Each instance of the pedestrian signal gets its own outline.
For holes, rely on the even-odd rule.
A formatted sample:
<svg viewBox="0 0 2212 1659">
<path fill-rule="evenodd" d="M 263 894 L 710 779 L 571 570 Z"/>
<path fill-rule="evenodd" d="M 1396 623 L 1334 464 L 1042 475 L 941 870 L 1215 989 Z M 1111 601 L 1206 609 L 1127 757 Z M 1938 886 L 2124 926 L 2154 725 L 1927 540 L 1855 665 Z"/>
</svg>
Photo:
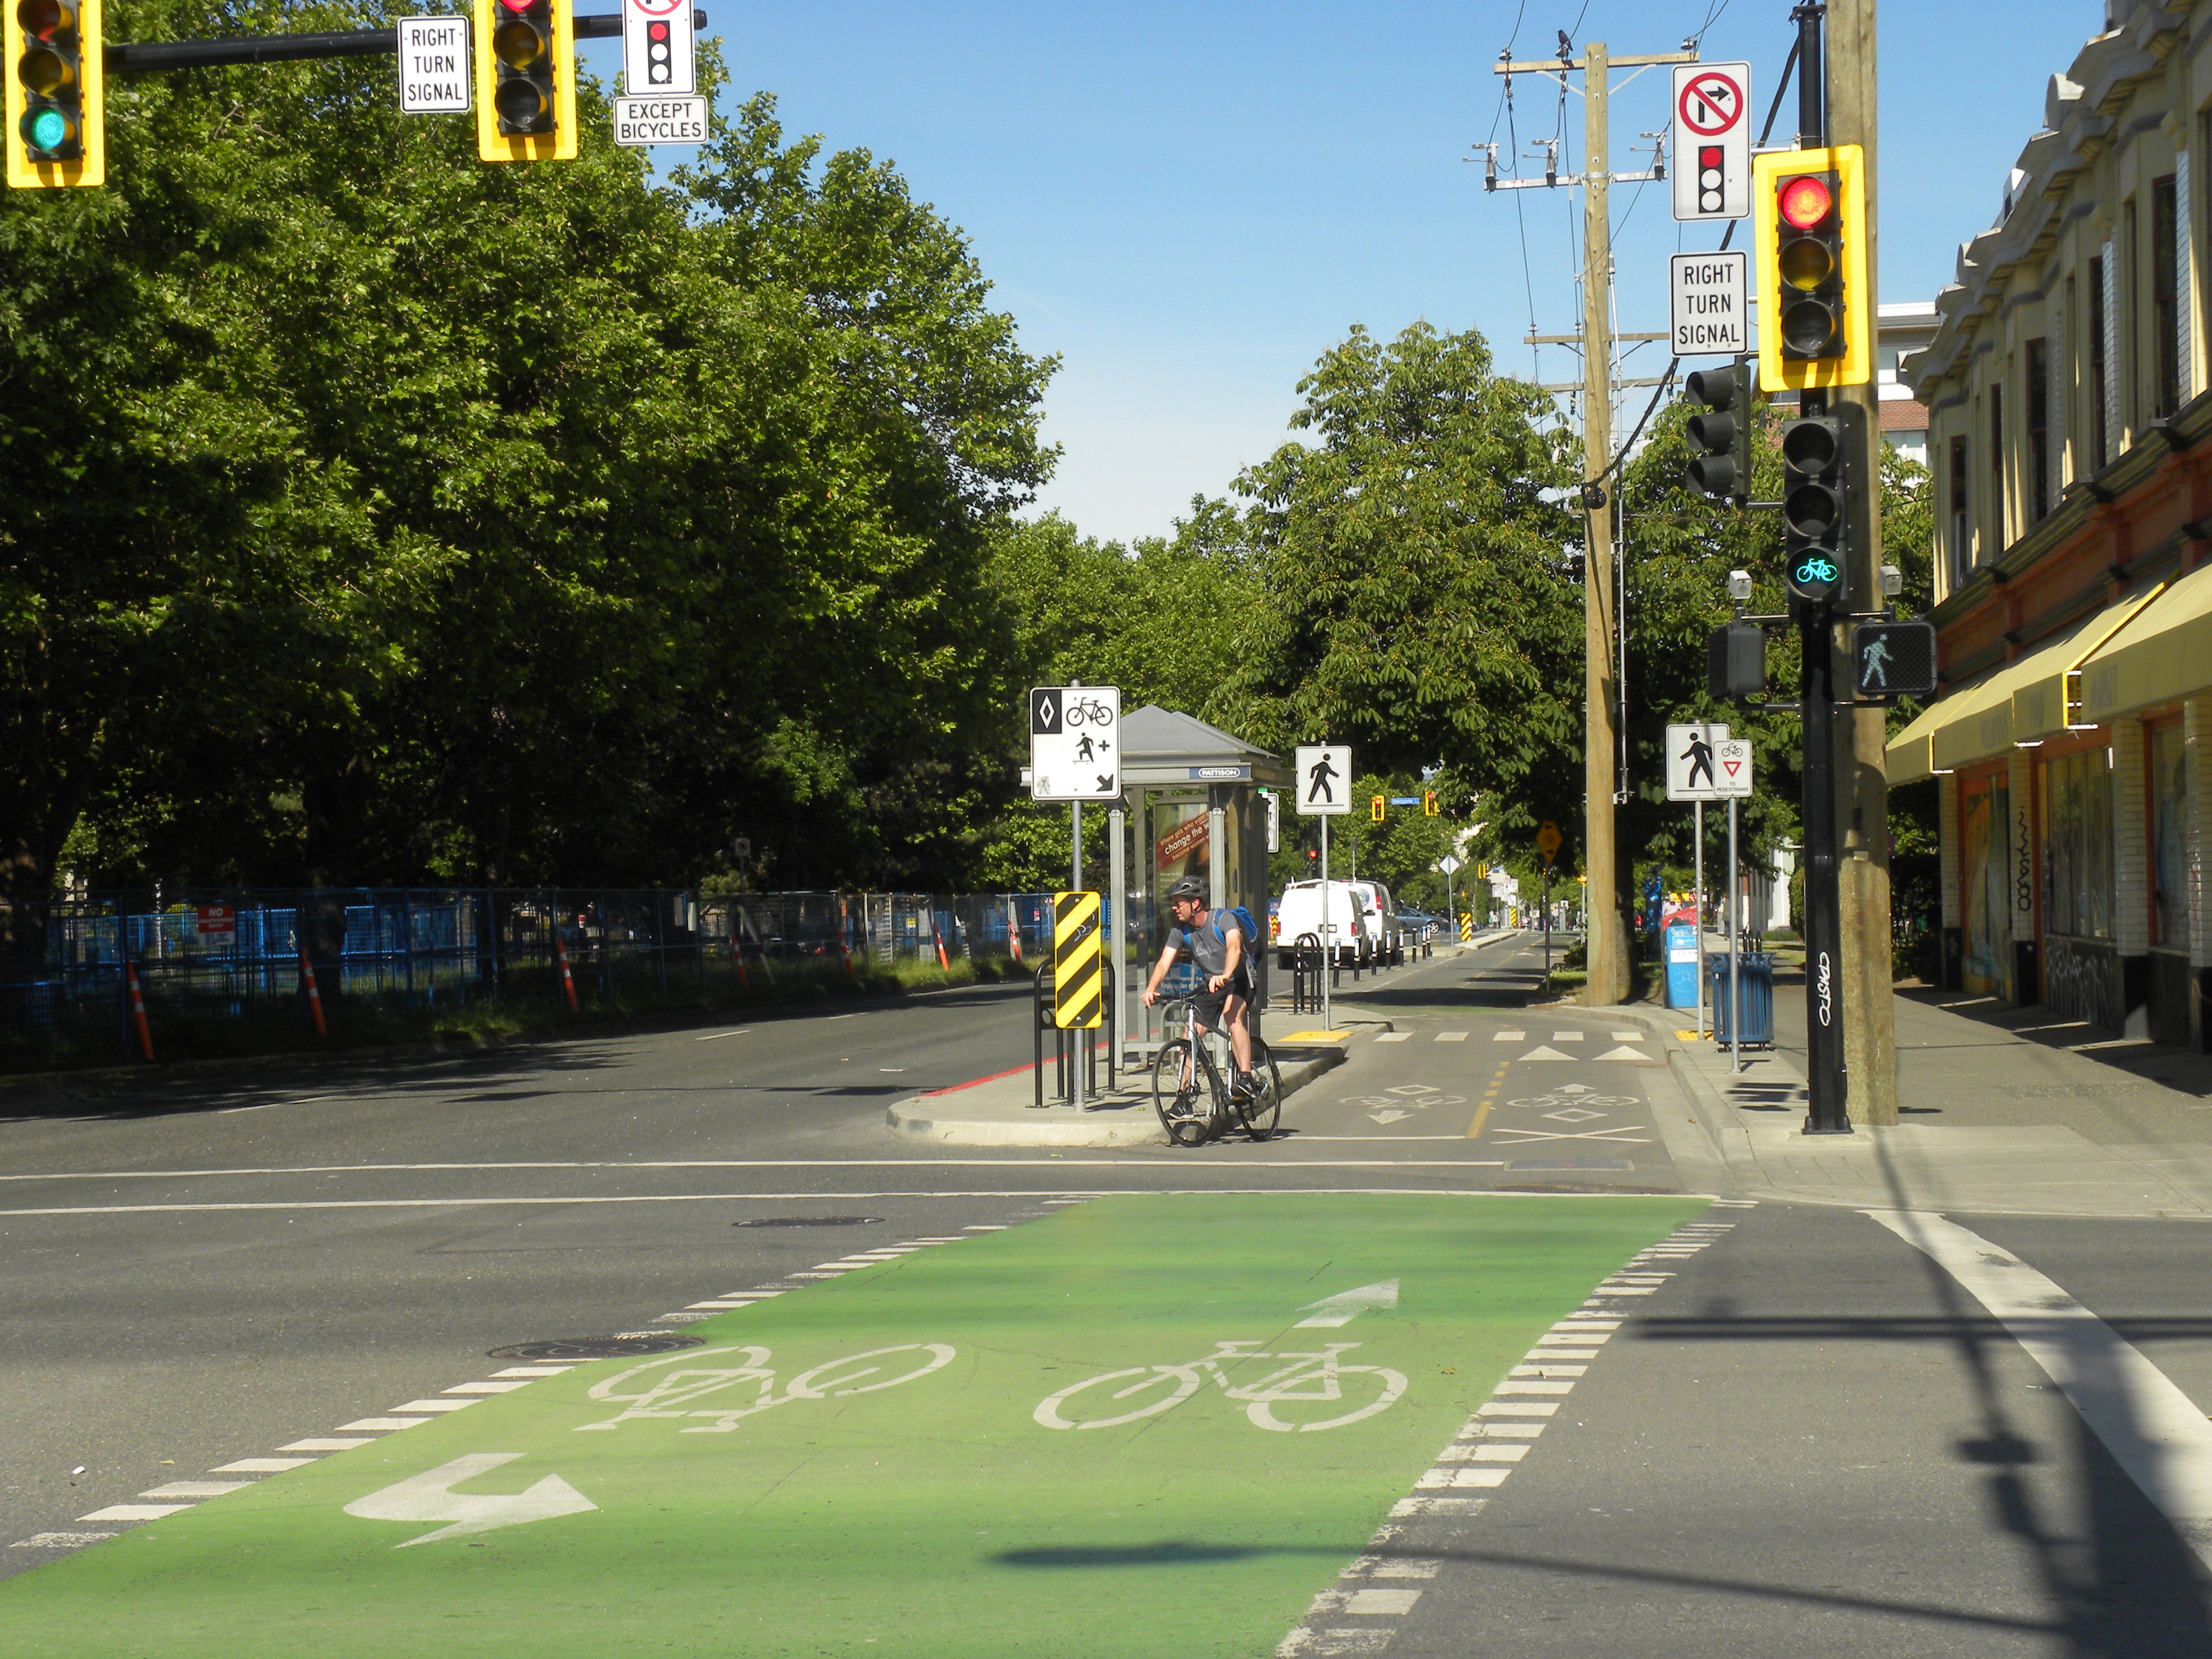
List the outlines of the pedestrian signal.
<svg viewBox="0 0 2212 1659">
<path fill-rule="evenodd" d="M 1370 805 L 1370 820 L 1378 823 L 1383 822 L 1386 817 L 1387 801 L 1386 797 L 1378 793 L 1371 798 Z"/>
<path fill-rule="evenodd" d="M 1749 500 L 1752 472 L 1752 407 L 1757 385 L 1751 363 L 1693 371 L 1686 378 L 1686 389 L 1691 401 L 1704 407 L 1688 418 L 1684 430 L 1690 444 L 1699 452 L 1690 462 L 1685 475 L 1690 488 L 1711 495 Z"/>
<path fill-rule="evenodd" d="M 1937 684 L 1936 633 L 1932 624 L 1923 619 L 1859 623 L 1852 633 L 1853 684 L 1856 695 L 1861 698 L 1886 700 L 1902 696 L 1925 697 L 1933 693 Z"/>
<path fill-rule="evenodd" d="M 1826 413 L 1800 416 L 1784 423 L 1780 435 L 1784 470 L 1782 489 L 1784 574 L 1790 595 L 1801 607 L 1825 608 L 1844 603 L 1848 597 L 1848 570 L 1853 467 L 1863 438 L 1863 410 L 1855 404 L 1839 404 Z"/>
<path fill-rule="evenodd" d="M 1759 384 L 1768 388 L 1820 388 L 1867 384 L 1873 377 L 1873 320 L 1866 267 L 1869 232 L 1865 208 L 1863 148 L 1850 145 L 1760 154 L 1753 161 L 1754 215 L 1765 218 L 1758 250 L 1760 330 Z"/>
<path fill-rule="evenodd" d="M 5 13 L 5 51 L 9 67 L 6 94 L 6 181 L 13 188 L 44 188 L 101 185 L 104 181 L 103 54 L 100 0 L 12 0 Z"/>
<path fill-rule="evenodd" d="M 578 154 L 574 56 L 571 0 L 477 0 L 474 23 L 479 155 L 485 161 L 573 160 Z"/>
<path fill-rule="evenodd" d="M 1765 634 L 1757 623 L 1737 622 L 1716 627 L 1708 636 L 1708 690 L 1716 701 L 1744 700 L 1762 696 L 1765 690 Z"/>
<path fill-rule="evenodd" d="M 1425 792 L 1423 799 L 1424 814 L 1430 817 L 1438 816 L 1438 810 L 1436 793 L 1433 790 Z"/>
</svg>

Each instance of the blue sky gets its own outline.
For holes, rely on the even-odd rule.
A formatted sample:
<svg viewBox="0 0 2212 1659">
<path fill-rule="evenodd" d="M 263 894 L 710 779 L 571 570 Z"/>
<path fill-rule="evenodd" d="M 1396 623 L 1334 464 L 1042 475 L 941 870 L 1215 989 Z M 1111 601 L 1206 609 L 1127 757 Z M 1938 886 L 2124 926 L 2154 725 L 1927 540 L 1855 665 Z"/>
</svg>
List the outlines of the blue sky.
<svg viewBox="0 0 2212 1659">
<path fill-rule="evenodd" d="M 1299 3 L 1018 5 L 975 0 L 774 7 L 700 0 L 735 72 L 734 95 L 775 92 L 787 130 L 896 161 L 918 197 L 964 230 L 1029 349 L 1063 358 L 1047 397 L 1047 434 L 1065 453 L 1037 507 L 1060 509 L 1085 532 L 1116 538 L 1166 532 L 1195 493 L 1226 494 L 1237 471 L 1284 441 L 1300 374 L 1356 321 L 1387 336 L 1422 318 L 1442 329 L 1480 328 L 1510 370 L 1529 373 L 1530 290 L 1539 333 L 1573 330 L 1579 195 L 1567 191 L 1485 193 L 1470 146 L 1489 137 L 1500 106 L 1493 62 L 1518 23 L 1516 58 L 1547 56 L 1562 27 L 1620 53 L 1674 51 L 1720 0 L 1511 0 L 1374 8 Z M 1994 218 L 2006 170 L 2040 119 L 2045 82 L 2102 24 L 2100 0 L 2016 0 L 2004 7 L 1928 0 L 1881 8 L 1881 293 L 1886 301 L 1929 297 L 1951 276 L 1957 244 Z M 1717 230 L 1680 240 L 1662 185 L 1615 187 L 1618 314 L 1623 331 L 1664 329 L 1666 255 L 1717 242 Z M 1749 60 L 1761 117 L 1792 38 L 1786 0 L 1729 0 L 1702 39 L 1705 58 Z M 1656 68 L 1614 94 L 1614 170 L 1641 167 L 1626 148 L 1665 122 L 1667 70 Z M 1524 145 L 1559 121 L 1556 83 L 1516 77 L 1515 125 Z M 1576 374 L 1569 352 L 1546 350 L 1544 380 Z M 1583 112 L 1571 96 L 1565 119 L 1579 167 Z M 1656 345 L 1631 359 L 1624 374 L 1656 374 Z"/>
</svg>

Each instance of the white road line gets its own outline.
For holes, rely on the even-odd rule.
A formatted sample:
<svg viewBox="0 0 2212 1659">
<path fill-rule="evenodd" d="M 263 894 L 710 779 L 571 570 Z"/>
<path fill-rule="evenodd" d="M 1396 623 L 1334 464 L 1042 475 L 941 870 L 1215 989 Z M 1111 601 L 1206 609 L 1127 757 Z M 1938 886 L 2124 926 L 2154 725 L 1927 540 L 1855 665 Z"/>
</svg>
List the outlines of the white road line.
<svg viewBox="0 0 2212 1659">
<path fill-rule="evenodd" d="M 1459 1042 L 1466 1041 L 1469 1034 L 1464 1030 L 1440 1031 L 1436 1034 L 1435 1040 L 1439 1042 Z"/>
<path fill-rule="evenodd" d="M 727 1030 L 695 1037 L 694 1042 L 702 1042 L 720 1040 L 726 1037 L 738 1036 L 750 1034 L 752 1028 Z"/>
<path fill-rule="evenodd" d="M 198 1500 L 225 1495 L 255 1484 L 251 1480 L 235 1481 L 176 1481 L 137 1494 L 142 1498 L 155 1500 Z"/>
<path fill-rule="evenodd" d="M 1585 1039 L 1586 1033 L 1578 1030 L 1563 1030 L 1553 1031 L 1550 1040 L 1554 1042 L 1580 1042 Z"/>
<path fill-rule="evenodd" d="M 1559 1408 L 1559 1401 L 1553 1401 L 1493 1400 L 1483 1401 L 1477 1408 L 1478 1417 L 1547 1417 L 1556 1414 Z"/>
<path fill-rule="evenodd" d="M 1613 1030 L 1608 1033 L 1609 1039 L 1617 1043 L 1632 1043 L 1643 1041 L 1646 1034 L 1637 1030 Z"/>
<path fill-rule="evenodd" d="M 458 1411 L 479 1402 L 474 1399 L 432 1398 L 414 1400 L 390 1409 L 394 1413 L 445 1413 Z"/>
<path fill-rule="evenodd" d="M 2122 1468 L 2169 1520 L 2199 1559 L 2212 1566 L 2212 1425 L 2204 1410 L 2113 1329 L 2051 1279 L 1974 1232 L 1934 1214 L 1868 1210 L 1869 1216 L 1936 1261 L 1999 1321 L 2061 1389 Z"/>
<path fill-rule="evenodd" d="M 279 1447 L 278 1451 L 325 1453 L 351 1449 L 374 1443 L 374 1438 L 369 1437 L 315 1437 L 295 1441 Z"/>
<path fill-rule="evenodd" d="M 259 1457 L 241 1459 L 217 1467 L 211 1472 L 216 1474 L 270 1474 L 283 1473 L 307 1465 L 318 1460 L 311 1456 L 291 1456 L 288 1457 Z"/>
<path fill-rule="evenodd" d="M 11 1543 L 11 1548 L 34 1548 L 71 1549 L 82 1547 L 117 1536 L 113 1532 L 75 1532 L 46 1531 Z"/>
<path fill-rule="evenodd" d="M 141 1522 L 162 1519 L 191 1507 L 191 1504 L 116 1504 L 78 1517 L 82 1522 Z"/>
<path fill-rule="evenodd" d="M 508 1393 L 527 1386 L 527 1380 L 486 1380 L 451 1386 L 441 1392 L 448 1395 L 490 1395 Z"/>
<path fill-rule="evenodd" d="M 1526 1040 L 1525 1032 L 1516 1030 L 1501 1030 L 1495 1033 L 1492 1041 L 1498 1042 L 1520 1042 Z"/>
<path fill-rule="evenodd" d="M 570 1364 L 534 1364 L 506 1368 L 494 1374 L 499 1377 L 538 1377 L 561 1375 L 575 1367 Z"/>
<path fill-rule="evenodd" d="M 1408 1041 L 1413 1034 L 1409 1031 L 1394 1031 L 1377 1034 L 1374 1040 L 1377 1042 L 1396 1042 Z"/>
<path fill-rule="evenodd" d="M 341 1433 L 359 1432 L 390 1432 L 413 1427 L 430 1419 L 424 1417 L 375 1416 L 362 1419 L 338 1425 L 337 1431 Z"/>
</svg>

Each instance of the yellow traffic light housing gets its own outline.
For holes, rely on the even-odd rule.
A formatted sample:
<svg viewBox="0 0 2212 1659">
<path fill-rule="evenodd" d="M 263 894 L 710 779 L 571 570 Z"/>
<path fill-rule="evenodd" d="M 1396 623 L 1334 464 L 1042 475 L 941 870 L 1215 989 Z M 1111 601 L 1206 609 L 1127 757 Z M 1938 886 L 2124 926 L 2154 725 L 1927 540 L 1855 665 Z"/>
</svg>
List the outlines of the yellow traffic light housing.
<svg viewBox="0 0 2212 1659">
<path fill-rule="evenodd" d="M 46 188 L 102 185 L 105 174 L 103 51 L 100 0 L 9 0 L 5 6 L 5 47 L 8 67 L 5 100 L 6 182 L 12 188 Z"/>
<path fill-rule="evenodd" d="M 578 152 L 575 87 L 576 73 L 571 0 L 477 0 L 474 21 L 476 101 L 480 158 L 489 162 L 574 159 Z"/>
<path fill-rule="evenodd" d="M 1382 823 L 1386 819 L 1387 798 L 1380 793 L 1370 798 L 1370 817 L 1372 822 Z"/>
<path fill-rule="evenodd" d="M 1425 816 L 1432 817 L 1437 816 L 1438 811 L 1436 794 L 1434 790 L 1425 792 L 1423 799 Z"/>
<path fill-rule="evenodd" d="M 1753 214 L 1759 223 L 1757 267 L 1759 327 L 1759 384 L 1761 389 L 1818 389 L 1868 384 L 1875 378 L 1875 319 L 1866 271 L 1870 230 L 1865 207 L 1863 149 L 1856 144 L 1757 155 L 1753 159 Z"/>
</svg>

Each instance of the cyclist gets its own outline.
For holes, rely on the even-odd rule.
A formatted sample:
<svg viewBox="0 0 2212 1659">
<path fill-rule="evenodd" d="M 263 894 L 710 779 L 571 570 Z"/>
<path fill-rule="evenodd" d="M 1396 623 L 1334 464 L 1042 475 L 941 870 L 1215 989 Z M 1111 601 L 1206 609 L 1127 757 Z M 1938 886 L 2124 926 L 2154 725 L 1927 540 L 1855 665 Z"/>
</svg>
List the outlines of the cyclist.
<svg viewBox="0 0 2212 1659">
<path fill-rule="evenodd" d="M 1255 981 L 1241 927 L 1209 912 L 1206 884 L 1195 876 L 1185 876 L 1171 885 L 1167 897 L 1175 921 L 1145 989 L 1142 999 L 1147 1008 L 1157 1006 L 1159 986 L 1179 957 L 1188 953 L 1202 979 L 1188 999 L 1198 1029 L 1208 1031 L 1226 1027 L 1234 1059 L 1231 1088 L 1234 1096 L 1250 1091 L 1251 1041 L 1244 1015 Z"/>
</svg>

